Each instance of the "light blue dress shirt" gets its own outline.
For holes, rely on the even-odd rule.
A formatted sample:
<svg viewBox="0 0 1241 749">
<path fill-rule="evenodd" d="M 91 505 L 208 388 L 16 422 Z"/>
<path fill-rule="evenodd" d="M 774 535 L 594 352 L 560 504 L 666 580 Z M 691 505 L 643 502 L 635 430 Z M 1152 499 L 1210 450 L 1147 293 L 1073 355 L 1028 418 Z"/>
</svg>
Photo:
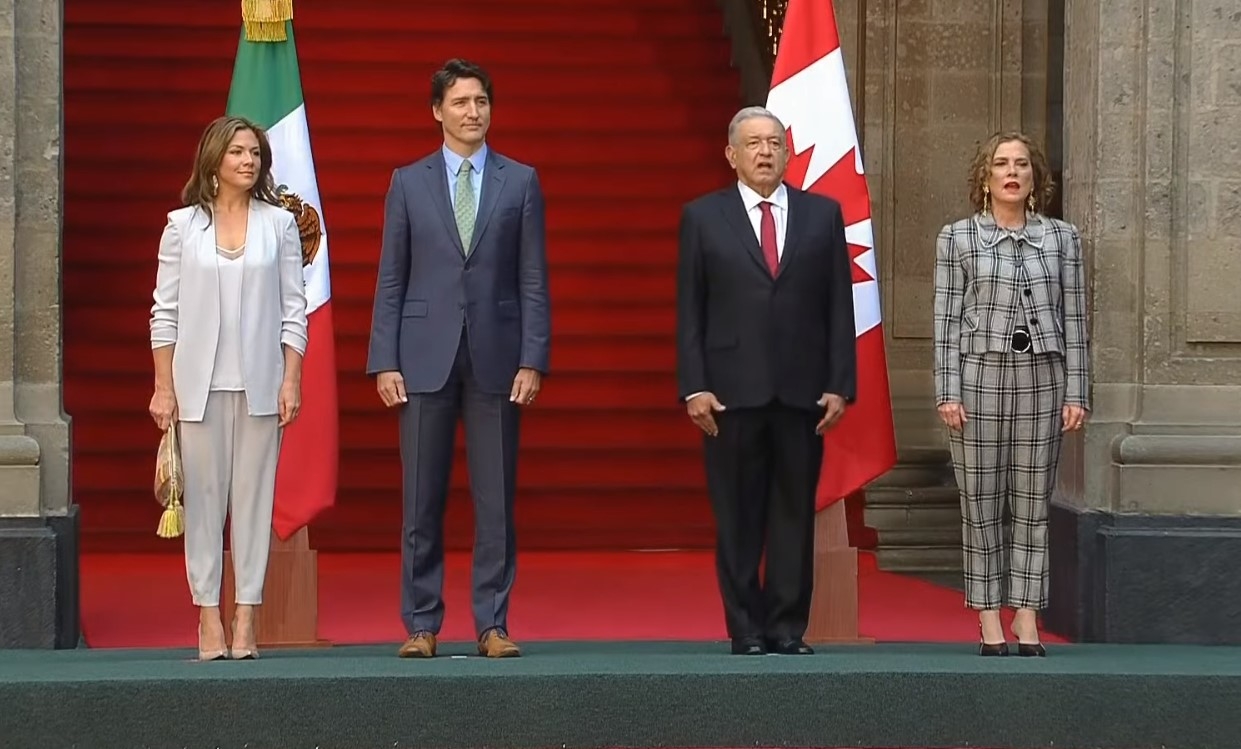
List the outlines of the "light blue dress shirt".
<svg viewBox="0 0 1241 749">
<path fill-rule="evenodd" d="M 475 205 L 475 215 L 477 215 L 481 194 L 483 175 L 488 153 L 488 148 L 485 143 L 476 153 L 469 157 L 473 168 L 470 176 L 472 185 Z M 457 173 L 465 159 L 452 151 L 445 145 L 442 149 L 447 173 L 449 199 L 455 211 Z"/>
</svg>

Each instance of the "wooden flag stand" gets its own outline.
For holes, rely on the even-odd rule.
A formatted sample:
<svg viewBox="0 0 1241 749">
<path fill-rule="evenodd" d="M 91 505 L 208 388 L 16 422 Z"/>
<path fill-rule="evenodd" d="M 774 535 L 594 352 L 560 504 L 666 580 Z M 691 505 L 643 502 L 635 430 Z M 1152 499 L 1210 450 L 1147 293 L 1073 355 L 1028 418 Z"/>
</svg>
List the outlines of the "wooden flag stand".
<svg viewBox="0 0 1241 749">
<path fill-rule="evenodd" d="M 317 552 L 309 547 L 308 530 L 304 527 L 285 541 L 281 541 L 273 531 L 262 604 L 255 612 L 255 634 L 258 648 L 299 648 L 331 646 L 330 641 L 319 639 L 317 631 L 318 607 Z M 231 626 L 235 608 L 235 587 L 231 551 L 224 554 L 221 616 L 226 627 Z"/>
<path fill-rule="evenodd" d="M 874 644 L 874 639 L 858 636 L 858 551 L 849 544 L 845 504 L 846 500 L 842 499 L 815 514 L 814 584 L 808 628 L 804 639 L 811 644 Z"/>
</svg>

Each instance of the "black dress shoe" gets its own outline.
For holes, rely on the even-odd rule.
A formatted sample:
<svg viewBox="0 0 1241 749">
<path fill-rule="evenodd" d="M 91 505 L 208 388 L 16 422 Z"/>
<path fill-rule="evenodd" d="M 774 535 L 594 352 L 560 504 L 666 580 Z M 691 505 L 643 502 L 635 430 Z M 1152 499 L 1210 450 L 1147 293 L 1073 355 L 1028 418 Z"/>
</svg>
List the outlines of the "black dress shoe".
<svg viewBox="0 0 1241 749">
<path fill-rule="evenodd" d="M 814 653 L 813 649 L 809 646 L 800 638 L 790 638 L 769 642 L 768 649 L 772 652 L 785 655 L 811 655 Z"/>
<path fill-rule="evenodd" d="M 733 638 L 731 642 L 731 652 L 735 655 L 762 655 L 766 654 L 766 650 L 761 639 L 756 637 L 742 637 L 738 638 Z"/>
<path fill-rule="evenodd" d="M 1018 642 L 1018 655 L 1021 657 L 1046 657 L 1046 650 L 1041 643 L 1029 644 Z"/>
</svg>

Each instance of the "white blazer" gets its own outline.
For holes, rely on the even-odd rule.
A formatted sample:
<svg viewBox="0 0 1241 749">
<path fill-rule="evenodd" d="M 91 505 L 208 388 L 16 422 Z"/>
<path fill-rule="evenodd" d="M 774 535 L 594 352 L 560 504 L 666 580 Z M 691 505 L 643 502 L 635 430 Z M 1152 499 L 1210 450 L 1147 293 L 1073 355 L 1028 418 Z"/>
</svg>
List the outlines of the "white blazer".
<svg viewBox="0 0 1241 749">
<path fill-rule="evenodd" d="M 294 215 L 283 209 L 255 199 L 250 204 L 244 255 L 240 310 L 243 378 L 250 416 L 278 415 L 278 396 L 284 373 L 284 345 L 304 354 L 308 341 L 305 291 L 300 239 Z M 201 208 L 190 206 L 171 211 L 159 245 L 158 269 L 150 323 L 152 349 L 174 344 L 173 381 L 181 421 L 202 422 L 212 377 L 220 329 L 220 298 L 215 225 Z"/>
</svg>

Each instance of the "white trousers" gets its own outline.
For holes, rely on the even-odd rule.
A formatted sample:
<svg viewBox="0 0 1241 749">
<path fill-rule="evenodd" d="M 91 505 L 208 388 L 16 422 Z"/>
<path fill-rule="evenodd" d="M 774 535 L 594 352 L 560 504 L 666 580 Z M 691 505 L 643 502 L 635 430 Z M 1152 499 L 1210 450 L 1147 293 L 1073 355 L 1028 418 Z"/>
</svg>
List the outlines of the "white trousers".
<svg viewBox="0 0 1241 749">
<path fill-rule="evenodd" d="M 261 605 L 269 553 L 276 473 L 280 436 L 277 416 L 249 416 L 244 391 L 212 391 L 208 397 L 202 422 L 179 422 L 185 485 L 185 548 L 187 577 L 195 606 L 219 606 L 223 556 L 223 536 L 226 518 L 231 518 L 230 546 L 235 575 L 236 604 Z"/>
</svg>

